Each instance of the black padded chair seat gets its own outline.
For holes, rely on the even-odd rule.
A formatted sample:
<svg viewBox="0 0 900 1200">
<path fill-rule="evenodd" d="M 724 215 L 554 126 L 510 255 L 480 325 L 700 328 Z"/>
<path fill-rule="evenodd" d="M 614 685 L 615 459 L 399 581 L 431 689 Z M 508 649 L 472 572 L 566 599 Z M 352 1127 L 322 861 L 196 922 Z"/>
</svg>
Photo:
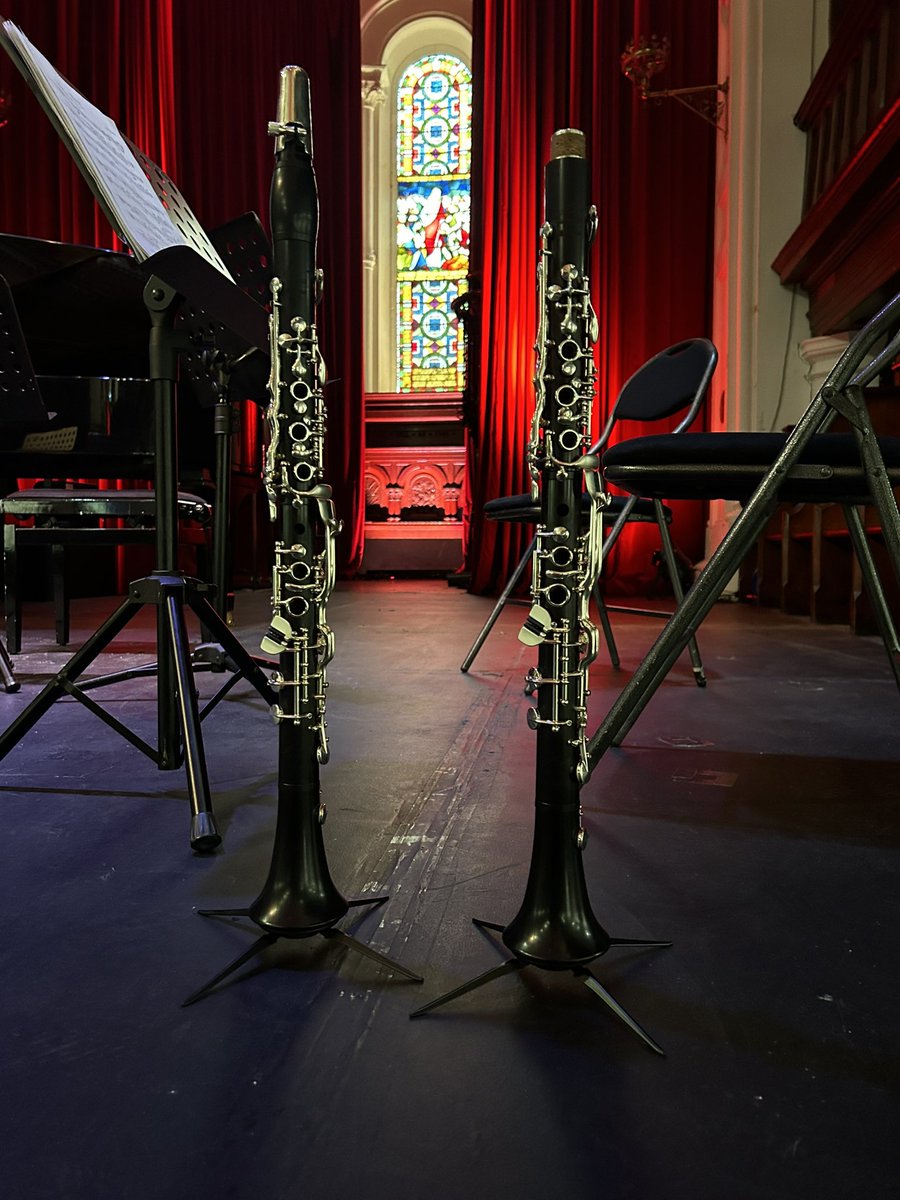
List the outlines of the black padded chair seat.
<svg viewBox="0 0 900 1200">
<path fill-rule="evenodd" d="M 601 460 L 605 479 L 638 496 L 672 499 L 719 499 L 746 500 L 751 496 L 784 446 L 787 435 L 774 433 L 684 433 L 676 435 L 658 435 L 626 440 L 608 449 Z M 778 499 L 789 502 L 864 504 L 871 499 L 870 490 L 860 462 L 858 445 L 853 433 L 826 433 L 813 436 L 808 442 L 791 477 L 779 488 Z M 900 437 L 880 437 L 879 444 L 893 486 L 900 486 Z"/>
<path fill-rule="evenodd" d="M 12 493 L 0 501 L 0 512 L 15 517 L 56 518 L 80 523 L 98 517 L 130 519 L 140 522 L 155 520 L 156 506 L 154 491 L 144 489 L 114 490 L 80 488 L 76 490 L 61 488 L 41 488 L 25 489 Z M 178 518 L 184 520 L 193 520 L 204 525 L 209 524 L 212 517 L 211 505 L 198 496 L 190 493 L 178 493 Z"/>
<path fill-rule="evenodd" d="M 500 497 L 485 503 L 483 511 L 486 518 L 491 520 L 536 523 L 540 520 L 540 503 L 532 500 L 529 493 Z M 629 519 L 633 521 L 655 522 L 655 516 L 652 501 L 639 498 L 630 513 Z M 603 521 L 614 521 L 623 510 L 629 498 L 624 496 L 611 495 L 607 506 L 602 511 Z M 589 510 L 589 499 L 586 493 L 582 494 L 582 508 L 585 513 Z M 671 523 L 671 510 L 664 506 L 665 521 Z"/>
</svg>

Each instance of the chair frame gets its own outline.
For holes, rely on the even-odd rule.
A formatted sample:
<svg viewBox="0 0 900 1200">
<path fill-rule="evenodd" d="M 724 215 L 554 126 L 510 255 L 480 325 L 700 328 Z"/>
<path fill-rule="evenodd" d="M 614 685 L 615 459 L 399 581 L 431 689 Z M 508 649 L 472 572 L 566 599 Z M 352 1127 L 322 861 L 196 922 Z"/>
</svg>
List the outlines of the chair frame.
<svg viewBox="0 0 900 1200">
<path fill-rule="evenodd" d="M 900 512 L 865 402 L 864 387 L 891 363 L 900 349 L 900 333 L 895 333 L 886 346 L 867 363 L 863 362 L 879 341 L 900 325 L 900 294 L 877 313 L 851 341 L 713 554 L 588 743 L 591 770 L 609 747 L 621 741 L 715 603 L 764 528 L 779 502 L 779 493 L 788 478 L 819 477 L 822 468 L 797 462 L 813 435 L 824 432 L 839 413 L 848 420 L 856 440 L 872 500 L 880 515 L 883 537 L 895 572 L 900 582 Z M 847 525 L 875 608 L 876 618 L 897 676 L 893 655 L 900 652 L 897 637 L 857 509 L 846 504 Z M 685 474 L 697 470 L 693 467 L 684 467 Z"/>
<path fill-rule="evenodd" d="M 617 421 L 631 419 L 618 413 L 629 386 L 653 361 L 690 342 L 706 342 L 709 349 L 709 361 L 698 386 L 683 416 L 671 433 L 676 434 L 686 431 L 695 420 L 704 401 L 718 358 L 717 350 L 708 339 L 686 339 L 658 352 L 634 372 L 621 388 L 616 402 L 597 441 L 590 448 L 587 454 L 599 456 L 606 447 Z M 461 673 L 467 673 L 522 576 L 533 554 L 537 538 L 533 537 L 517 564 L 487 619 L 476 637 L 460 667 Z M 620 658 L 608 614 L 612 612 L 668 619 L 672 614 L 666 611 L 606 604 L 597 582 L 592 590 L 612 667 L 620 668 Z M 654 519 L 659 531 L 662 550 L 677 605 L 683 602 L 684 594 L 677 568 L 674 549 L 669 528 L 671 518 L 662 502 L 653 500 Z M 607 536 L 603 537 L 600 561 L 601 567 L 628 522 L 650 520 L 631 516 L 639 497 L 633 495 L 628 497 Z M 701 688 L 707 684 L 696 640 L 691 637 L 688 644 L 695 681 Z"/>
</svg>

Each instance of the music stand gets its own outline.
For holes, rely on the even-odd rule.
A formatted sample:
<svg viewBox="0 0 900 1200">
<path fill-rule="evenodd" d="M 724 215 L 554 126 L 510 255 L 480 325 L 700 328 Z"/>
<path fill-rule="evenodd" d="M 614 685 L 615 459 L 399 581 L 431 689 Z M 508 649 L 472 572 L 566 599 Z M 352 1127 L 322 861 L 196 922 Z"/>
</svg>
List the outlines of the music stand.
<svg viewBox="0 0 900 1200">
<path fill-rule="evenodd" d="M 156 563 L 153 573 L 130 584 L 127 598 L 0 736 L 0 760 L 9 752 L 61 696 L 70 694 L 164 770 L 185 766 L 191 810 L 190 845 L 196 851 L 210 851 L 222 842 L 212 809 L 200 721 L 235 680 L 229 681 L 201 714 L 194 688 L 184 610 L 189 607 L 271 707 L 276 697 L 264 674 L 210 602 L 211 586 L 177 571 L 177 383 L 179 354 L 204 342 L 224 345 L 228 351 L 262 350 L 268 343 L 268 323 L 264 309 L 239 290 L 196 221 L 187 236 L 172 221 L 115 125 L 71 87 L 10 21 L 2 23 L 0 42 L 32 88 L 117 233 L 133 250 L 144 278 L 143 299 L 150 321 L 149 366 L 156 420 L 155 498 L 156 502 Z M 76 687 L 76 680 L 148 603 L 157 609 L 157 747 L 151 746 L 87 695 L 93 680 Z"/>
</svg>

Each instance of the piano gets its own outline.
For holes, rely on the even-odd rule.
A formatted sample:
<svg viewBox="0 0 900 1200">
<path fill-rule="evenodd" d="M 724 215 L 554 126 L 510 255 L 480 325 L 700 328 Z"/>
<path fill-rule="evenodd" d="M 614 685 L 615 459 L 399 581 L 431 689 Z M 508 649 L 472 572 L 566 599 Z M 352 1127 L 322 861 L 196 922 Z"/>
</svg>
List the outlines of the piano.
<svg viewBox="0 0 900 1200">
<path fill-rule="evenodd" d="M 0 233 L 0 471 L 6 484 L 17 478 L 153 478 L 154 406 L 148 371 L 149 318 L 141 296 L 147 278 L 134 258 L 123 253 Z M 215 398 L 212 379 L 203 371 L 183 370 L 179 391 L 179 443 L 182 472 L 195 477 L 206 468 L 211 469 L 215 461 L 211 408 Z"/>
</svg>

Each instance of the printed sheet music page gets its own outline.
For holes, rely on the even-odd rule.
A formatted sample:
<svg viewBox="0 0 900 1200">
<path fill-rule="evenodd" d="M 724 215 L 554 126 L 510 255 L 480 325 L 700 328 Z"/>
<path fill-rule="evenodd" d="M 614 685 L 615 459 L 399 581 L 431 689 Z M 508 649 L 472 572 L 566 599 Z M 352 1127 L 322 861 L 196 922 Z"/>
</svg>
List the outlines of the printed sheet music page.
<svg viewBox="0 0 900 1200">
<path fill-rule="evenodd" d="M 39 90 L 70 138 L 80 166 L 114 218 L 115 230 L 131 248 L 138 259 L 142 260 L 167 247 L 189 244 L 170 219 L 141 167 L 132 154 L 113 121 L 88 101 L 62 76 L 13 22 L 2 21 L 3 39 L 25 67 L 27 76 Z"/>
</svg>

